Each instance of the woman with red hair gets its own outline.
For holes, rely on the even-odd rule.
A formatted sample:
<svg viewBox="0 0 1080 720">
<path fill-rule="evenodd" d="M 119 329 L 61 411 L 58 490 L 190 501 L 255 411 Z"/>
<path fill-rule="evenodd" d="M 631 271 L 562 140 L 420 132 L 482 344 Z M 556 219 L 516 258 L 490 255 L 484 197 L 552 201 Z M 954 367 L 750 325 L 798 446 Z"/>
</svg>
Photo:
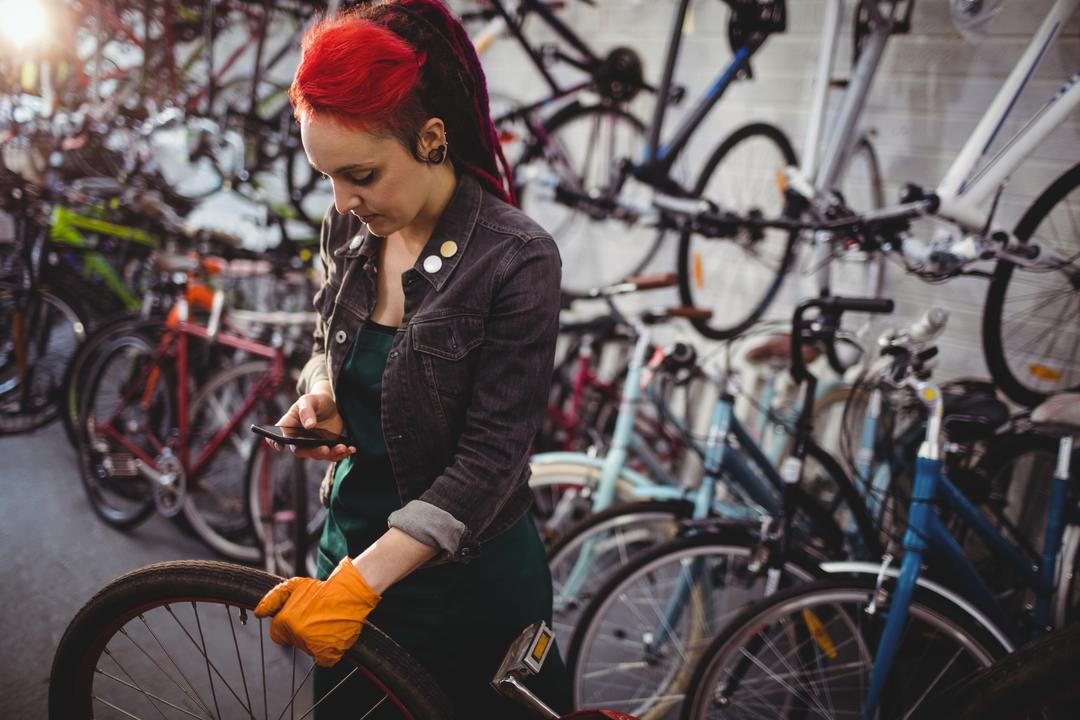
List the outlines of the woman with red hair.
<svg viewBox="0 0 1080 720">
<path fill-rule="evenodd" d="M 363 716 L 371 701 L 359 678 L 333 667 L 369 618 L 427 667 L 463 718 L 514 718 L 523 713 L 488 686 L 502 656 L 521 629 L 538 620 L 551 620 L 552 592 L 544 548 L 529 517 L 528 452 L 546 405 L 558 327 L 560 259 L 549 235 L 513 206 L 512 187 L 489 112 L 485 78 L 466 32 L 437 0 L 396 0 L 320 22 L 307 33 L 291 92 L 307 158 L 334 186 L 334 206 L 325 215 L 320 242 L 326 280 L 314 300 L 318 316 L 313 352 L 299 383 L 300 396 L 278 425 L 320 428 L 347 435 L 350 444 L 295 452 L 335 462 L 322 488 L 329 512 L 319 547 L 318 578 L 293 578 L 270 591 L 255 610 L 258 617 L 273 615 L 271 638 L 293 644 L 316 657 L 315 697 L 334 690 L 316 711 L 320 717 Z M 552 652 L 533 690 L 557 711 L 570 710 L 569 683 L 557 652 Z"/>
</svg>

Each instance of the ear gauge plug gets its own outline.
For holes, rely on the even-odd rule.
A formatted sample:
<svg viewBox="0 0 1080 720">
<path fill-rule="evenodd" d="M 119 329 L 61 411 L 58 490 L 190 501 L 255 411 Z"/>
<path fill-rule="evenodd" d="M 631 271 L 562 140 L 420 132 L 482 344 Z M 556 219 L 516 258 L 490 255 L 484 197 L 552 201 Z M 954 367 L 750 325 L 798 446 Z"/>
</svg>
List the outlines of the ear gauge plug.
<svg viewBox="0 0 1080 720">
<path fill-rule="evenodd" d="M 440 164 L 445 160 L 447 149 L 447 145 L 443 144 L 429 151 L 427 158 L 427 162 L 434 164 Z"/>
</svg>

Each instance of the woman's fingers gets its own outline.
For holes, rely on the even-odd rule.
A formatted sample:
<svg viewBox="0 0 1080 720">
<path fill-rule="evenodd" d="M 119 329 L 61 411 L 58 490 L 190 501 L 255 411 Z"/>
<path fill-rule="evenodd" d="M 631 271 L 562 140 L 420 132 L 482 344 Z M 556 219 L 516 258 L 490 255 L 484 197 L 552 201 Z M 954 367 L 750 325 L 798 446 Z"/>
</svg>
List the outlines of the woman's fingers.
<svg viewBox="0 0 1080 720">
<path fill-rule="evenodd" d="M 309 428 L 315 425 L 317 421 L 317 410 L 313 407 L 314 403 L 311 400 L 309 395 L 304 395 L 300 397 L 295 405 L 298 417 L 301 423 L 305 428 Z"/>
<path fill-rule="evenodd" d="M 301 458 L 323 460 L 332 462 L 336 462 L 355 453 L 357 448 L 350 446 L 346 446 L 342 443 L 332 447 L 326 446 L 321 446 L 310 448 L 302 448 L 295 446 L 290 446 L 290 448 L 296 456 Z"/>
</svg>

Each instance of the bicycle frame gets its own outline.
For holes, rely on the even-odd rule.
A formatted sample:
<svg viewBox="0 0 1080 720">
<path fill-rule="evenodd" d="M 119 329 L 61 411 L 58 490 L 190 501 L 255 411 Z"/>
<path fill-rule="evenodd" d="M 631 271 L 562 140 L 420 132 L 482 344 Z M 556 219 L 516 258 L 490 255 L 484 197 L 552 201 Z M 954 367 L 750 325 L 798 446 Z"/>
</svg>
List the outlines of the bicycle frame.
<svg viewBox="0 0 1080 720">
<path fill-rule="evenodd" d="M 1068 440 L 1062 440 L 1058 463 L 1051 489 L 1043 551 L 1038 566 L 1032 567 L 1026 555 L 994 528 L 984 514 L 961 493 L 943 474 L 941 452 L 938 440 L 943 412 L 940 389 L 929 383 L 918 383 L 917 392 L 931 410 L 926 439 L 919 451 L 914 487 L 909 508 L 909 523 L 903 539 L 904 552 L 896 585 L 889 602 L 887 617 L 875 656 L 870 684 L 861 717 L 870 719 L 874 716 L 884 685 L 896 656 L 925 553 L 929 550 L 934 561 L 941 561 L 943 571 L 955 580 L 954 586 L 986 613 L 992 622 L 1015 637 L 1015 629 L 1003 609 L 933 508 L 935 502 L 941 501 L 967 523 L 1004 561 L 1021 575 L 1025 584 L 1035 592 L 1034 626 L 1041 629 L 1049 627 L 1057 557 L 1061 547 L 1070 479 L 1069 460 L 1072 448 Z"/>
<path fill-rule="evenodd" d="M 987 223 L 985 204 L 1035 147 L 1080 104 L 1080 70 L 1067 79 L 1057 93 L 1014 134 L 995 155 L 987 159 L 990 146 L 998 136 L 1017 101 L 1049 47 L 1059 38 L 1067 22 L 1080 4 L 1080 0 L 1056 0 L 1002 87 L 936 190 L 941 203 L 939 214 L 969 228 L 978 229 Z"/>
<path fill-rule="evenodd" d="M 81 234 L 80 230 L 114 237 L 152 249 L 160 248 L 160 241 L 153 235 L 143 230 L 122 225 L 95 218 L 80 215 L 62 206 L 54 208 L 51 218 L 50 239 L 83 250 L 84 274 L 88 277 L 99 277 L 110 291 L 131 311 L 138 311 L 142 304 L 141 299 L 134 295 L 103 255 L 93 250 L 96 244 Z"/>
<path fill-rule="evenodd" d="M 1038 65 L 1080 4 L 1080 0 L 1056 0 L 996 96 L 938 186 L 935 194 L 936 210 L 924 203 L 916 213 L 931 213 L 952 221 L 971 232 L 995 231 L 1000 228 L 986 226 L 992 218 L 986 206 L 1009 176 L 1027 156 L 1080 102 L 1080 71 L 1070 77 L 1039 111 L 990 158 L 989 151 Z M 844 96 L 820 163 L 815 162 L 817 143 L 810 144 L 801 174 L 811 183 L 817 196 L 828 200 L 858 139 L 854 130 L 862 113 L 889 36 L 895 29 L 895 20 L 881 16 L 875 5 L 870 5 L 877 14 Z M 895 206 L 872 213 L 878 217 L 911 217 L 913 208 Z M 1028 267 L 1055 260 L 1041 257 L 1033 259 L 1010 255 L 1008 259 L 1019 266 Z M 828 262 L 820 262 L 817 285 L 825 293 L 829 286 Z M 825 90 L 820 82 L 815 91 L 812 119 L 816 121 L 819 105 L 823 108 Z M 815 141 L 821 129 L 813 123 L 808 131 L 808 143 Z M 839 22 L 830 3 L 827 22 Z M 824 51 L 818 68 L 831 66 L 831 54 L 826 62 Z M 827 35 L 826 48 L 836 43 L 834 33 Z"/>
<path fill-rule="evenodd" d="M 634 175 L 664 191 L 683 196 L 690 194 L 670 177 L 672 168 L 696 130 L 727 89 L 747 67 L 750 59 L 763 43 L 767 36 L 763 36 L 758 40 L 736 49 L 730 62 L 679 126 L 671 140 L 665 144 L 660 144 L 667 104 L 661 101 L 656 104 L 643 158 L 641 163 L 630 168 Z M 662 78 L 658 93 L 659 98 L 669 97 L 673 87 L 672 83 L 690 0 L 680 0 L 673 18 Z"/>
<path fill-rule="evenodd" d="M 497 120 L 497 122 L 519 115 L 527 115 L 538 107 L 586 88 L 592 83 L 591 79 L 567 88 L 561 87 L 545 66 L 543 55 L 529 44 L 522 31 L 520 23 L 516 23 L 502 0 L 488 0 L 524 51 L 553 94 L 538 103 L 516 110 Z M 591 74 L 602 62 L 580 38 L 547 7 L 546 3 L 536 0 L 520 0 L 527 13 L 535 13 L 560 37 L 581 55 L 580 59 L 570 57 L 560 52 L 556 53 L 557 58 Z"/>
</svg>

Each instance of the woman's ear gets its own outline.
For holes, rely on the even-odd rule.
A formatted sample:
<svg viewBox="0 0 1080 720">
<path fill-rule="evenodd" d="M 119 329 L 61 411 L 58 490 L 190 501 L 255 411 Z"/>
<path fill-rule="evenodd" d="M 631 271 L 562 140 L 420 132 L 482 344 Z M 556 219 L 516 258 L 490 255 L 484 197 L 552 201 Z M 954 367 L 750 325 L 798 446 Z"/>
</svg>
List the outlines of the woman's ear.
<svg viewBox="0 0 1080 720">
<path fill-rule="evenodd" d="M 420 130 L 419 135 L 419 143 L 418 152 L 421 157 L 427 157 L 430 152 L 442 146 L 448 145 L 445 126 L 442 120 L 436 117 L 432 117 L 427 120 Z"/>
</svg>

